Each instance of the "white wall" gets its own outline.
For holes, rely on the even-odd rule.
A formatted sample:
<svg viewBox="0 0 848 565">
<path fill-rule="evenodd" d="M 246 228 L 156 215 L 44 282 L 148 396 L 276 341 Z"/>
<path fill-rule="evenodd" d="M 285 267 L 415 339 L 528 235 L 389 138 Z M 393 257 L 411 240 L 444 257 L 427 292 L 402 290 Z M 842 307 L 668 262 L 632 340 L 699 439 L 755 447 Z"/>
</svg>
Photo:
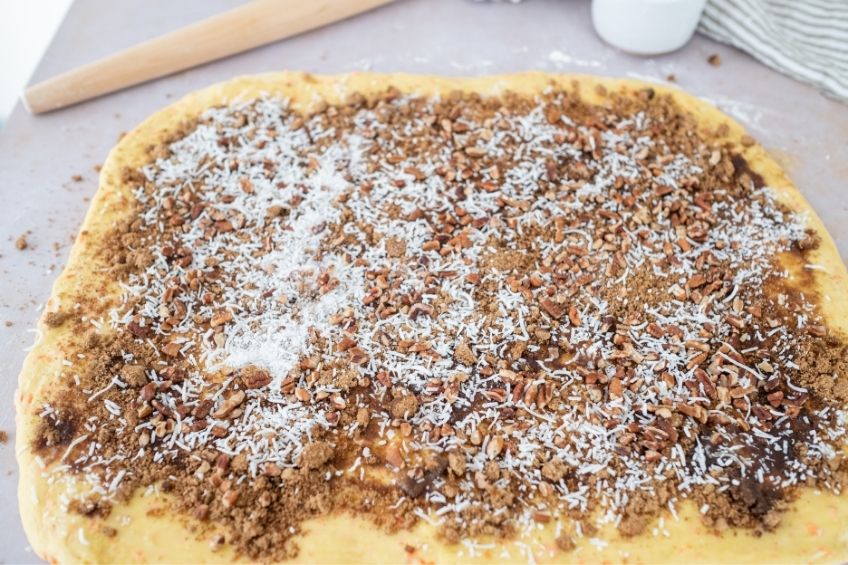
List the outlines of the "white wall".
<svg viewBox="0 0 848 565">
<path fill-rule="evenodd" d="M 70 5 L 72 0 L 0 0 L 0 123 L 7 117 L 28 81 Z"/>
</svg>

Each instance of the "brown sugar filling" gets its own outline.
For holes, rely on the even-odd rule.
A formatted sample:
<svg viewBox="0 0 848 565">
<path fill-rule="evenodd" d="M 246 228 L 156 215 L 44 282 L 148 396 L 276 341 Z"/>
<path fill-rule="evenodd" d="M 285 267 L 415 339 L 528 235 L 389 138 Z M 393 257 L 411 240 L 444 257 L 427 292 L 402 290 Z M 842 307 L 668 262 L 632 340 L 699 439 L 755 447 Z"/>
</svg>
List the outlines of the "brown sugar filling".
<svg viewBox="0 0 848 565">
<path fill-rule="evenodd" d="M 131 218 L 117 228 L 97 257 L 121 285 L 120 296 L 104 307 L 80 297 L 86 319 L 71 311 L 51 315 L 49 325 L 75 324 L 87 357 L 66 368 L 69 385 L 39 410 L 43 422 L 34 447 L 45 460 L 99 487 L 71 509 L 95 516 L 150 485 L 173 495 L 175 509 L 227 532 L 222 540 L 255 559 L 294 556 L 300 523 L 338 510 L 362 514 L 390 532 L 431 520 L 449 543 L 484 535 L 519 536 L 528 524 L 563 521 L 560 548 L 573 548 L 570 536 L 590 535 L 603 523 L 614 522 L 623 535 L 638 535 L 658 515 L 690 497 L 711 526 L 773 529 L 800 487 L 840 490 L 845 473 L 846 342 L 827 331 L 814 294 L 789 286 L 783 261 L 803 264 L 818 238 L 776 200 L 731 144 L 716 145 L 671 99 L 653 93 L 607 94 L 604 106 L 586 104 L 577 94 L 554 90 L 537 97 L 452 94 L 435 100 L 388 92 L 301 115 L 276 98 L 210 110 L 152 151 L 149 165 L 123 175 L 136 200 Z"/>
</svg>

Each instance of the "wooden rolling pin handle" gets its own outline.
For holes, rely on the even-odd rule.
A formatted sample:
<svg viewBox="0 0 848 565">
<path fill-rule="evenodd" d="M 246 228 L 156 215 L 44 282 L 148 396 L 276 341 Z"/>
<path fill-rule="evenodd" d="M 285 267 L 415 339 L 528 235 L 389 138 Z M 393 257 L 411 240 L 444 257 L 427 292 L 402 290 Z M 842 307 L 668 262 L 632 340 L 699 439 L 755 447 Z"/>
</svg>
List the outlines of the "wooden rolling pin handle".
<svg viewBox="0 0 848 565">
<path fill-rule="evenodd" d="M 266 44 L 310 30 L 386 4 L 392 0 L 254 0 L 244 5 L 129 48 L 102 59 L 72 70 L 27 88 L 23 96 L 24 104 L 31 113 L 37 114 L 61 108 Z"/>
</svg>

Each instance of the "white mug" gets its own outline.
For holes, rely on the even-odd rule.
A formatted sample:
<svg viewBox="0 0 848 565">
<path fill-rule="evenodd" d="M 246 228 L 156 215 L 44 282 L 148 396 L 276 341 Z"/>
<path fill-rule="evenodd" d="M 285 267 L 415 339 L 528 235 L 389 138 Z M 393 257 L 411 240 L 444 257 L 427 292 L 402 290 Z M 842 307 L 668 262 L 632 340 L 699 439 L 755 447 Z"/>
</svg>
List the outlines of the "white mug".
<svg viewBox="0 0 848 565">
<path fill-rule="evenodd" d="M 694 33 L 707 0 L 592 0 L 592 18 L 595 29 L 599 36 L 608 43 L 627 52 L 643 55 L 654 55 L 674 51 L 687 43 Z"/>
</svg>

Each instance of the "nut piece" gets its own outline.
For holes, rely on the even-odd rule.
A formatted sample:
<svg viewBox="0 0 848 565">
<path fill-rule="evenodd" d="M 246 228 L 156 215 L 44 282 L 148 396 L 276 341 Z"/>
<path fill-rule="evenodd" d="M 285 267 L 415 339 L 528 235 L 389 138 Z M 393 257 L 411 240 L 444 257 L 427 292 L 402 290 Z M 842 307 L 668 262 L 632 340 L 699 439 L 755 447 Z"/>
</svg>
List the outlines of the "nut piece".
<svg viewBox="0 0 848 565">
<path fill-rule="evenodd" d="M 675 284 L 669 288 L 669 292 L 671 296 L 677 300 L 684 300 L 686 297 L 686 292 L 679 285 Z"/>
<path fill-rule="evenodd" d="M 696 274 L 689 279 L 686 284 L 688 288 L 697 288 L 705 284 L 707 281 L 706 277 L 700 274 Z"/>
<path fill-rule="evenodd" d="M 579 312 L 575 306 L 571 306 L 568 311 L 568 316 L 570 321 L 573 326 L 581 326 L 581 318 Z"/>
<path fill-rule="evenodd" d="M 337 351 L 342 352 L 346 351 L 352 348 L 357 346 L 357 341 L 349 337 L 345 336 L 339 340 L 336 346 Z"/>
<path fill-rule="evenodd" d="M 397 469 L 401 469 L 405 463 L 402 455 L 400 449 L 396 443 L 390 443 L 386 448 L 384 456 L 386 461 L 391 465 Z"/>
<path fill-rule="evenodd" d="M 211 319 L 210 323 L 210 327 L 214 328 L 228 323 L 232 320 L 232 313 L 228 311 L 222 311 L 215 314 Z"/>
<path fill-rule="evenodd" d="M 161 350 L 164 354 L 170 357 L 175 357 L 179 355 L 180 351 L 180 344 L 175 342 L 171 342 L 164 346 Z"/>
<path fill-rule="evenodd" d="M 295 388 L 295 396 L 299 402 L 309 402 L 311 399 L 311 393 L 306 389 L 301 387 Z"/>
<path fill-rule="evenodd" d="M 657 338 L 663 337 L 665 334 L 664 330 L 655 322 L 652 322 L 647 325 L 646 330 L 652 337 Z"/>
<path fill-rule="evenodd" d="M 235 506 L 238 500 L 239 496 L 239 492 L 235 490 L 228 490 L 223 494 L 222 499 L 222 503 L 225 508 L 231 508 Z"/>
<path fill-rule="evenodd" d="M 213 418 L 220 419 L 226 418 L 229 415 L 239 406 L 244 402 L 246 396 L 244 391 L 239 390 L 226 399 L 212 414 Z"/>
<path fill-rule="evenodd" d="M 617 377 L 615 377 L 610 380 L 609 387 L 609 393 L 612 398 L 621 398 L 623 394 L 623 387 L 621 379 Z"/>
<path fill-rule="evenodd" d="M 140 396 L 142 400 L 146 402 L 151 400 L 155 397 L 156 393 L 156 384 L 152 382 L 149 382 L 141 388 L 140 392 Z"/>
<path fill-rule="evenodd" d="M 543 299 L 539 301 L 540 306 L 554 319 L 558 319 L 562 317 L 564 313 L 563 307 L 555 302 L 549 299 Z"/>
<path fill-rule="evenodd" d="M 367 353 L 359 347 L 354 347 L 348 351 L 349 357 L 350 362 L 356 365 L 362 365 L 366 363 L 369 359 Z"/>
<path fill-rule="evenodd" d="M 271 383 L 272 379 L 268 372 L 253 365 L 249 365 L 241 370 L 240 377 L 243 386 L 248 389 L 256 389 L 264 387 Z"/>
<path fill-rule="evenodd" d="M 504 446 L 504 439 L 500 436 L 496 435 L 491 438 L 488 443 L 486 447 L 486 454 L 489 459 L 493 459 L 497 457 L 502 451 Z"/>
</svg>

